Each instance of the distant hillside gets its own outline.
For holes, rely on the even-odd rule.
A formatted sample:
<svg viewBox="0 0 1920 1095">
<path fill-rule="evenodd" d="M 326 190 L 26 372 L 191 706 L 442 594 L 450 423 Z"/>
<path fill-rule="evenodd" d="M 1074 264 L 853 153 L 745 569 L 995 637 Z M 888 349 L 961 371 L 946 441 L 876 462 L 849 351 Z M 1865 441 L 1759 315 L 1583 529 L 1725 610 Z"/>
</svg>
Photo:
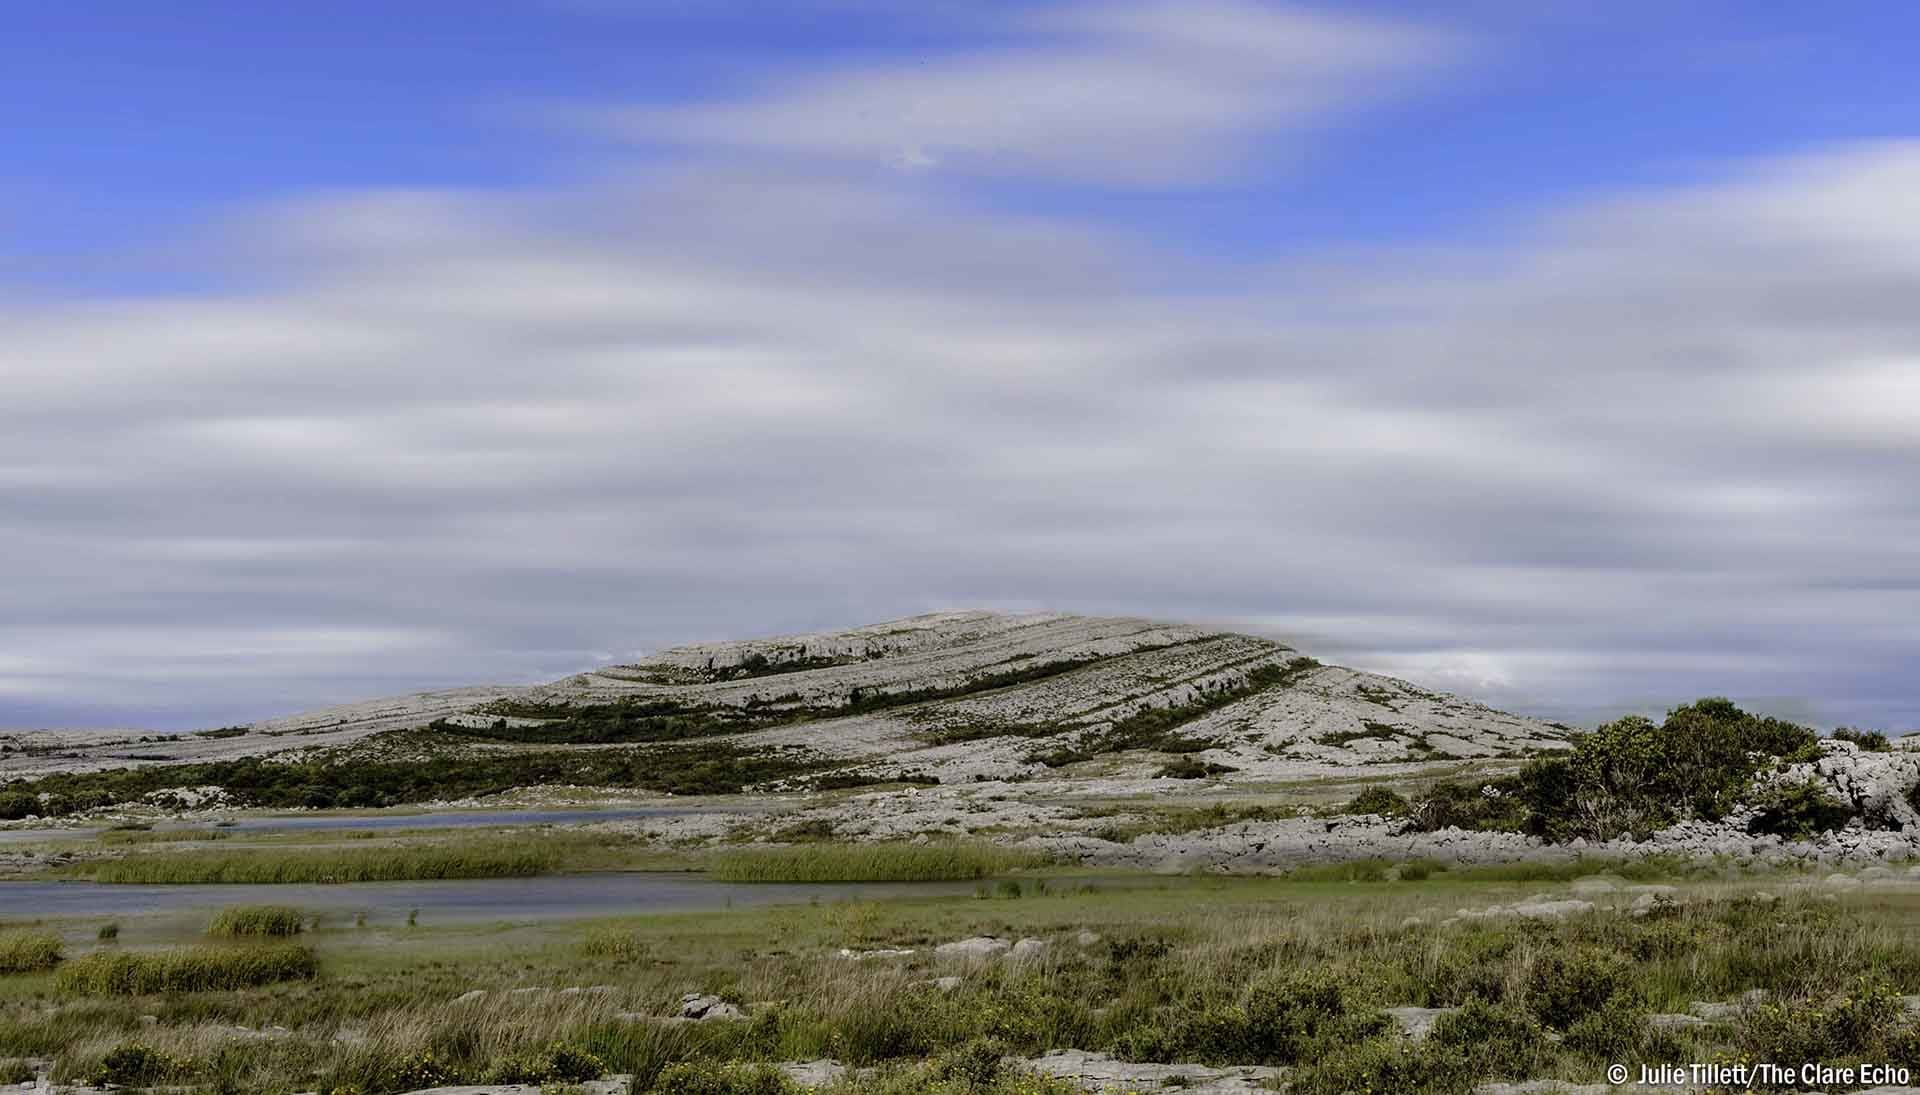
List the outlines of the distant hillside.
<svg viewBox="0 0 1920 1095">
<path fill-rule="evenodd" d="M 764 751 L 799 757 L 827 783 L 908 776 L 945 782 L 990 778 L 1209 776 L 1234 780 L 1294 777 L 1355 767 L 1516 756 L 1565 748 L 1566 729 L 1388 678 L 1326 665 L 1273 640 L 1140 619 L 972 611 L 926 615 L 837 632 L 689 645 L 533 688 L 477 687 L 344 705 L 309 714 L 186 735 L 0 735 L 0 778 L 162 763 L 201 762 L 405 741 L 407 749 L 507 750 L 718 743 L 741 755 Z"/>
<path fill-rule="evenodd" d="M 683 646 L 632 664 L 585 673 L 453 716 L 439 724 L 450 731 L 503 741 L 600 744 L 726 735 L 737 746 L 798 746 L 879 772 L 918 773 L 944 781 L 985 777 L 1152 773 L 1172 766 L 1182 773 L 1259 778 L 1370 764 L 1511 756 L 1565 747 L 1565 729 L 1385 677 L 1324 665 L 1272 640 L 1148 620 L 1047 614 L 1007 615 L 976 611 L 926 615 L 837 632 Z"/>
</svg>

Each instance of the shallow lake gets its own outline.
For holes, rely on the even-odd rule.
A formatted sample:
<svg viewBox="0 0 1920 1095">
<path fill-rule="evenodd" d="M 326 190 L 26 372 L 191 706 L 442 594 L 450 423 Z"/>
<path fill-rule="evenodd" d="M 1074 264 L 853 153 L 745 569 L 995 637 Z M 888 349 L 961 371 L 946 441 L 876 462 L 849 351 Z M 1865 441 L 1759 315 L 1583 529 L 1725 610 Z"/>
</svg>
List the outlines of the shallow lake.
<svg viewBox="0 0 1920 1095">
<path fill-rule="evenodd" d="M 727 907 L 974 893 L 975 882 L 801 884 L 721 882 L 690 874 L 651 872 L 599 872 L 524 878 L 328 884 L 242 885 L 223 884 L 133 885 L 70 881 L 0 882 L 0 917 L 57 919 L 203 913 L 229 904 L 264 903 L 287 905 L 346 922 L 364 913 L 369 923 L 399 923 L 417 909 L 421 923 L 492 921 L 521 922 L 722 909 Z"/>
</svg>

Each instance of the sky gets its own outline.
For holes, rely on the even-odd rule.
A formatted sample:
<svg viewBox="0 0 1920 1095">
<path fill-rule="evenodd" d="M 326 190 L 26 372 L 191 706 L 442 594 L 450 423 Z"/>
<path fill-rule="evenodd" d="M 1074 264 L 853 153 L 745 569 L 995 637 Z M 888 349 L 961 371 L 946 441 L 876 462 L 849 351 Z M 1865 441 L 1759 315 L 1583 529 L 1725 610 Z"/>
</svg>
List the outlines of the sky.
<svg viewBox="0 0 1920 1095">
<path fill-rule="evenodd" d="M 1920 9 L 1891 3 L 1411 3 L 522 0 L 301 5 L 107 0 L 16 6 L 0 30 L 0 726 L 201 728 L 426 687 L 544 680 L 681 642 L 836 628 L 951 607 L 1137 614 L 1227 625 L 1508 708 L 1587 724 L 1713 694 L 1818 724 L 1920 729 L 1920 88 L 1909 57 Z"/>
</svg>

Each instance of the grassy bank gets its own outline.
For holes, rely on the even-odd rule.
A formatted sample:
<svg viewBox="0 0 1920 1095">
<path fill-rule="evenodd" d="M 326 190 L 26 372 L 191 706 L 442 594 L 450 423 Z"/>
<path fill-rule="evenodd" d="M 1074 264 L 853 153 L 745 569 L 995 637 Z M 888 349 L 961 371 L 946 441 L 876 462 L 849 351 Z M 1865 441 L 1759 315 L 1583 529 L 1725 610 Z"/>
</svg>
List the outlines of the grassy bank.
<svg viewBox="0 0 1920 1095">
<path fill-rule="evenodd" d="M 444 1083 L 487 1083 L 576 1065 L 637 1074 L 641 1093 L 759 1093 L 751 1062 L 831 1057 L 881 1071 L 858 1092 L 1008 1092 L 996 1061 L 1070 1046 L 1140 1060 L 1287 1065 L 1298 1095 L 1372 1091 L 1462 1095 L 1483 1080 L 1547 1078 L 1593 1083 L 1607 1065 L 1723 1059 L 1920 1063 L 1920 1041 L 1894 993 L 1920 991 L 1920 896 L 1892 890 L 1829 901 L 1816 895 L 1756 896 L 1792 880 L 1682 882 L 1677 901 L 1638 918 L 1612 906 L 1559 921 L 1440 920 L 1455 910 L 1518 900 L 1553 881 L 1493 881 L 1434 872 L 1423 881 L 1164 879 L 1133 890 L 1057 885 L 1013 899 L 934 898 L 641 917 L 502 934 L 496 928 L 421 928 L 402 937 L 344 928 L 312 935 L 325 974 L 292 990 L 271 984 L 223 989 L 130 965 L 110 947 L 65 963 L 58 980 L 87 998 L 46 997 L 41 978 L 0 979 L 0 1057 L 55 1056 L 62 1077 L 93 1077 L 108 1061 L 161 1063 L 181 1086 L 272 1095 L 339 1088 L 380 1095 Z M 977 935 L 1045 940 L 1041 958 L 965 968 L 932 957 L 935 943 Z M 1758 988 L 1770 1002 L 1713 1027 L 1660 1031 L 1646 1020 L 1698 1000 L 1729 1001 Z M 676 1025 L 636 1022 L 622 1014 L 671 1015 L 687 991 L 713 992 L 749 1011 L 746 1021 Z M 1384 1007 L 1462 1007 L 1419 1044 L 1394 1035 Z M 278 953 L 283 943 L 169 951 L 134 961 L 191 969 L 185 955 Z M 837 956 L 841 948 L 910 952 L 864 962 Z M 272 1039 L 234 1036 L 233 1027 L 288 1029 Z M 180 996 L 121 999 L 112 993 L 163 989 Z M 963 978 L 948 992 L 928 983 L 943 974 Z M 273 974 L 306 977 L 297 957 Z"/>
<path fill-rule="evenodd" d="M 843 845 L 818 844 L 803 846 L 737 850 L 716 855 L 709 862 L 709 875 L 722 880 L 748 882 L 834 882 L 981 880 L 1017 869 L 1041 865 L 1045 857 L 990 845 L 962 844 L 899 844 Z"/>
<path fill-rule="evenodd" d="M 207 934 L 216 937 L 238 938 L 253 937 L 284 937 L 300 934 L 303 924 L 303 917 L 299 910 L 290 907 L 263 905 L 229 906 L 220 911 L 209 924 Z"/>
<path fill-rule="evenodd" d="M 100 950 L 60 965 L 54 982 L 64 992 L 89 996 L 122 996 L 169 992 L 200 992 L 239 989 L 314 977 L 317 963 L 310 948 L 289 944 L 223 947 L 207 946 L 148 952 Z"/>
<path fill-rule="evenodd" d="M 542 843 L 524 841 L 507 845 L 472 843 L 416 846 L 233 850 L 134 855 L 90 865 L 90 878 L 103 883 L 163 884 L 222 883 L 339 883 L 439 879 L 526 877 L 553 871 L 561 861 L 557 849 Z"/>
<path fill-rule="evenodd" d="M 13 929 L 0 931 L 0 975 L 37 972 L 52 968 L 60 962 L 62 951 L 61 942 L 58 936 L 49 932 Z"/>
</svg>

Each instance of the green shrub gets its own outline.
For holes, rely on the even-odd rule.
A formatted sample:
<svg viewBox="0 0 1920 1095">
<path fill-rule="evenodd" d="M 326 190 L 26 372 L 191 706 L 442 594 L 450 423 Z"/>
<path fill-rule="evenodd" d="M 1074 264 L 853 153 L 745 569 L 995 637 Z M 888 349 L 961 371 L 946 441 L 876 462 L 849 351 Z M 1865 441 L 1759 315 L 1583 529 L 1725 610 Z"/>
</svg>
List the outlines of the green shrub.
<svg viewBox="0 0 1920 1095">
<path fill-rule="evenodd" d="M 59 936 L 51 932 L 15 930 L 0 932 L 0 975 L 37 972 L 52 968 L 60 962 L 62 945 Z"/>
<path fill-rule="evenodd" d="M 315 976 L 316 964 L 311 949 L 291 944 L 239 946 L 202 946 L 154 952 L 97 951 L 61 965 L 55 981 L 62 990 L 80 995 L 135 995 L 160 992 L 207 991 L 252 987 L 280 981 L 306 979 Z"/>
<path fill-rule="evenodd" d="M 1628 1000 L 1616 997 L 1581 1017 L 1568 1026 L 1562 1043 L 1566 1048 L 1597 1062 L 1612 1062 L 1633 1058 L 1648 1035 L 1646 1012 Z"/>
<path fill-rule="evenodd" d="M 1549 950 L 1538 956 L 1526 975 L 1526 1007 L 1545 1025 L 1561 1031 L 1634 991 L 1633 965 L 1623 954 L 1590 946 L 1567 950 Z"/>
<path fill-rule="evenodd" d="M 1760 812 L 1749 822 L 1748 831 L 1755 834 L 1770 834 L 1793 840 L 1805 840 L 1825 832 L 1842 829 L 1854 816 L 1851 808 L 1829 792 L 1820 782 L 1810 779 L 1771 786 L 1759 800 Z"/>
<path fill-rule="evenodd" d="M 1354 1095 L 1358 1093 L 1402 1095 L 1469 1095 L 1479 1074 L 1468 1053 L 1457 1048 L 1426 1043 L 1413 1044 L 1373 1039 L 1334 1048 L 1329 1054 L 1291 1074 L 1287 1089 L 1293 1095 Z"/>
<path fill-rule="evenodd" d="M 1478 1076 L 1523 1079 L 1533 1076 L 1549 1054 L 1548 1043 L 1540 1024 L 1526 1012 L 1474 998 L 1457 1010 L 1437 1018 L 1427 1040 L 1436 1046 L 1458 1049 L 1474 1060 Z"/>
<path fill-rule="evenodd" d="M 1835 729 L 1832 734 L 1833 739 L 1852 743 L 1865 752 L 1889 752 L 1893 747 L 1887 735 L 1879 731 L 1862 730 L 1844 726 Z"/>
<path fill-rule="evenodd" d="M 174 1057 L 141 1043 L 123 1043 L 107 1053 L 93 1075 L 94 1085 L 102 1086 L 144 1087 L 167 1082 L 187 1079 L 195 1067 L 190 1060 Z"/>
<path fill-rule="evenodd" d="M 43 812 L 43 808 L 37 796 L 24 791 L 0 791 L 0 820 L 19 820 L 31 816 L 40 816 Z"/>
<path fill-rule="evenodd" d="M 1146 1060 L 1226 1063 L 1294 1064 L 1335 1046 L 1365 1039 L 1385 1029 L 1388 1021 L 1377 1012 L 1352 1002 L 1339 978 L 1322 972 L 1262 976 L 1247 986 L 1233 1003 L 1181 1009 L 1155 1024 L 1136 1027 L 1121 1040 L 1125 1056 Z"/>
<path fill-rule="evenodd" d="M 607 1074 L 607 1067 L 599 1057 L 575 1046 L 557 1042 L 540 1052 L 510 1059 L 495 1066 L 489 1076 L 488 1083 L 517 1084 L 571 1083 L 598 1079 Z"/>
<path fill-rule="evenodd" d="M 958 1083 L 969 1088 L 989 1086 L 998 1081 L 1005 1071 L 1004 1060 L 1009 1051 L 1005 1044 L 995 1039 L 979 1038 L 970 1041 L 936 1058 L 931 1070 L 936 1079 Z"/>
<path fill-rule="evenodd" d="M 120 928 L 119 922 L 110 922 L 101 926 L 96 933 L 96 939 L 101 942 L 112 942 L 118 939 Z"/>
<path fill-rule="evenodd" d="M 1572 755 L 1535 760 L 1513 782 L 1524 809 L 1526 830 L 1550 840 L 1609 839 L 1627 834 L 1639 840 L 1682 819 L 1718 820 L 1746 794 L 1762 765 L 1817 756 L 1818 735 L 1802 725 L 1746 713 L 1724 698 L 1709 698 L 1673 709 L 1661 725 L 1639 716 L 1627 716 L 1574 739 Z"/>
<path fill-rule="evenodd" d="M 1862 977 L 1849 994 L 1822 1007 L 1815 1002 L 1771 1002 L 1745 1011 L 1736 1033 L 1738 1045 L 1759 1060 L 1820 1062 L 1829 1061 L 1896 1060 L 1900 1054 L 1896 1047 L 1904 1047 L 1908 1024 L 1899 994 L 1884 982 Z"/>
<path fill-rule="evenodd" d="M 800 1095 L 802 1089 L 772 1065 L 722 1064 L 707 1062 L 685 1062 L 668 1066 L 656 1078 L 651 1089 L 652 1095 Z"/>
<path fill-rule="evenodd" d="M 1351 814 L 1372 814 L 1384 817 L 1401 817 L 1408 812 L 1410 805 L 1406 798 L 1391 789 L 1381 785 L 1370 785 L 1358 793 L 1345 807 L 1345 812 Z"/>
<path fill-rule="evenodd" d="M 1473 830 L 1516 831 L 1521 829 L 1527 818 L 1525 803 L 1517 796 L 1515 780 L 1508 778 L 1472 784 L 1464 784 L 1450 781 L 1437 783 L 1425 790 L 1409 807 L 1407 815 L 1414 828 L 1424 831 L 1435 831 L 1451 827 Z"/>
<path fill-rule="evenodd" d="M 220 911 L 209 924 L 207 934 L 218 937 L 285 937 L 299 934 L 303 927 L 303 916 L 299 910 L 286 906 L 248 905 L 228 907 Z"/>
</svg>

